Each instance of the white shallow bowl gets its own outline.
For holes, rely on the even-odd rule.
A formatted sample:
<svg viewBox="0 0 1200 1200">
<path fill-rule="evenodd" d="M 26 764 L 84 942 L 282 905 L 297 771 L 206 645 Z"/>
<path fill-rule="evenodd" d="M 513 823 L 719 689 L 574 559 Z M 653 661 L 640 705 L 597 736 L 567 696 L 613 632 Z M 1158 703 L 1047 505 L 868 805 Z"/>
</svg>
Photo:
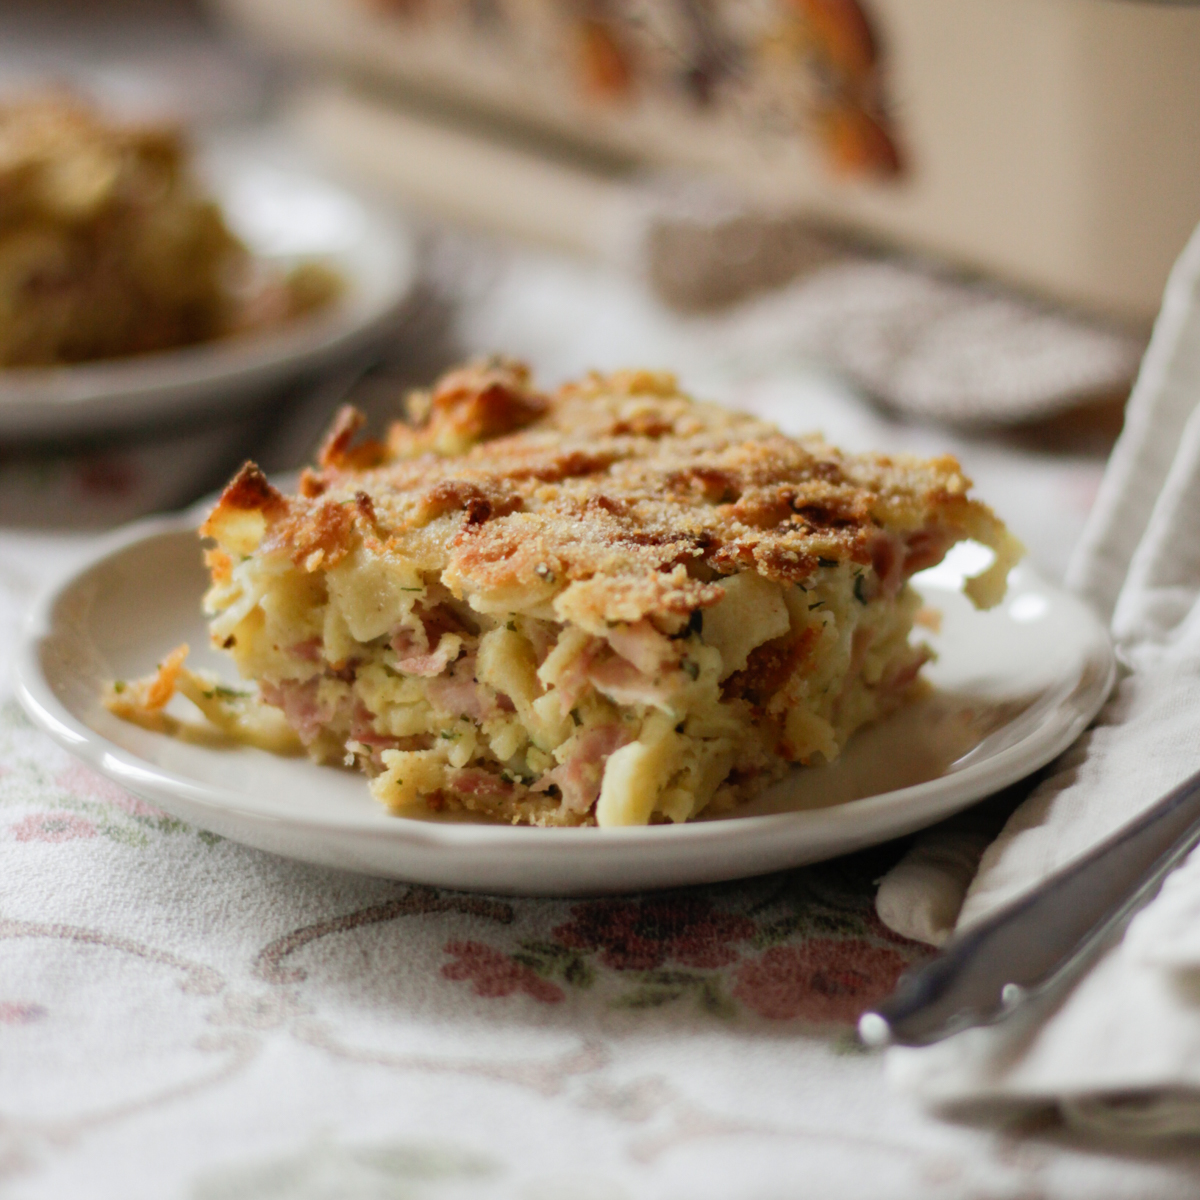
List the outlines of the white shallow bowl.
<svg viewBox="0 0 1200 1200">
<path fill-rule="evenodd" d="M 623 829 L 540 829 L 461 820 L 399 818 L 374 803 L 361 774 L 240 746 L 199 744 L 147 731 L 111 716 L 99 702 L 105 682 L 149 673 L 166 651 L 186 640 L 193 648 L 193 663 L 230 673 L 230 664 L 210 648 L 198 601 L 206 584 L 192 519 L 143 522 L 109 541 L 77 574 L 42 599 L 31 614 L 17 662 L 18 695 L 34 721 L 71 752 L 142 798 L 211 831 L 277 854 L 362 872 L 463 889 L 532 894 L 583 894 L 691 884 L 757 874 L 834 856 L 918 829 L 1020 779 L 1049 761 L 1081 733 L 1110 691 L 1116 669 L 1107 631 L 1084 605 L 1022 566 L 1012 573 L 1006 602 L 988 613 L 976 612 L 957 589 L 982 550 L 969 544 L 916 580 L 928 606 L 941 614 L 940 631 L 927 634 L 939 657 L 927 670 L 931 693 L 854 739 L 833 767 L 800 769 L 736 815 L 686 824 Z"/>
<path fill-rule="evenodd" d="M 392 216 L 313 170 L 295 152 L 264 134 L 216 141 L 198 151 L 197 168 L 233 229 L 256 255 L 285 268 L 314 259 L 334 267 L 346 281 L 345 293 L 327 308 L 274 329 L 173 350 L 67 366 L 0 369 L 0 436 L 86 435 L 138 423 L 169 421 L 241 407 L 253 394 L 264 394 L 313 369 L 333 366 L 381 335 L 410 293 L 416 278 L 416 258 L 411 237 Z"/>
</svg>

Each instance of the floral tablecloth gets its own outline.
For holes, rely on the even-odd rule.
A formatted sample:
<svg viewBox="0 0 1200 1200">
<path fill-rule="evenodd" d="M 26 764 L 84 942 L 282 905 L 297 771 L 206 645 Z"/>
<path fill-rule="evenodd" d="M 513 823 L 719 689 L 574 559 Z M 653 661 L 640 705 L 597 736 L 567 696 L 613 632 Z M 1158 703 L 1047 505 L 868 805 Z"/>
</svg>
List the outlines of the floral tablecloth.
<svg viewBox="0 0 1200 1200">
<path fill-rule="evenodd" d="M 902 969 L 927 951 L 888 932 L 873 914 L 873 882 L 895 857 L 895 847 L 743 883 L 664 894 L 572 902 L 502 899 L 366 879 L 283 861 L 197 830 L 133 798 L 44 741 L 9 701 L 0 713 L 0 1191 L 13 1198 L 107 1196 L 204 1200 L 496 1196 L 534 1200 L 645 1197 L 1192 1197 L 1200 1186 L 1194 1157 L 1131 1163 L 1066 1143 L 1055 1129 L 996 1132 L 940 1124 L 885 1090 L 878 1060 L 858 1049 L 850 1031 L 857 1011 L 889 990 Z"/>
<path fill-rule="evenodd" d="M 578 902 L 484 897 L 319 870 L 244 848 L 159 812 L 87 770 L 33 729 L 0 682 L 0 1195 L 18 1200 L 450 1200 L 472 1196 L 517 1200 L 918 1200 L 1109 1200 L 1200 1195 L 1200 1165 L 1187 1145 L 1148 1157 L 1078 1140 L 1049 1121 L 1016 1127 L 940 1123 L 886 1088 L 880 1060 L 861 1051 L 850 1034 L 857 1011 L 889 990 L 902 968 L 928 952 L 889 933 L 874 916 L 874 887 L 901 845 L 741 884 Z M 457 312 L 452 328 L 416 327 L 398 348 L 401 374 L 423 379 L 456 354 L 499 349 L 528 357 L 548 383 L 586 368 L 642 364 L 680 368 L 689 387 L 796 427 L 820 427 L 849 449 L 877 446 L 956 453 L 1051 577 L 1059 576 L 1100 481 L 1100 457 L 967 440 L 886 419 L 794 351 L 794 311 L 770 298 L 734 322 L 674 319 L 625 277 L 531 254 L 450 253 Z M 272 470 L 297 464 L 336 398 L 337 380 L 267 435 L 261 415 L 134 443 L 110 438 L 85 447 L 0 448 L 0 680 L 32 594 L 88 551 L 93 530 L 195 498 L 250 450 Z M 260 104 L 262 71 L 233 71 L 191 22 L 158 35 L 167 0 L 125 0 L 113 6 L 11 2 L 0 6 L 0 82 L 22 84 L 51 70 L 111 99 L 187 115 L 244 113 Z M 386 409 L 390 383 L 359 398 Z"/>
<path fill-rule="evenodd" d="M 33 730 L 11 698 L 0 700 L 0 1193 L 15 1200 L 89 1196 L 139 1200 L 370 1200 L 482 1196 L 530 1200 L 866 1198 L 1170 1198 L 1200 1194 L 1200 1164 L 1186 1147 L 1148 1159 L 1083 1142 L 1049 1122 L 1017 1129 L 941 1123 L 886 1088 L 880 1061 L 856 1046 L 853 1019 L 928 950 L 888 932 L 874 915 L 874 883 L 904 849 L 896 844 L 837 861 L 730 885 L 572 902 L 486 897 L 346 875 L 251 851 L 159 812 L 86 769 Z M 531 358 L 545 378 L 622 362 L 687 363 L 702 390 L 795 426 L 821 426 L 842 443 L 956 450 L 1047 571 L 1056 571 L 1086 512 L 1103 464 L 1098 458 L 1025 452 L 887 422 L 825 376 L 756 347 L 751 361 L 718 344 L 710 327 L 655 317 L 633 284 L 556 261 L 518 258 L 463 290 L 453 352 L 500 346 Z M 38 472 L 16 457 L 0 473 L 0 659 L 10 654 L 29 596 L 92 545 L 79 528 L 166 503 L 161 464 L 177 489 L 187 484 L 186 455 L 116 447 L 97 477 L 86 456 Z M 295 451 L 314 413 L 299 410 L 285 430 Z M 241 447 L 232 431 L 217 449 L 235 458 Z"/>
</svg>

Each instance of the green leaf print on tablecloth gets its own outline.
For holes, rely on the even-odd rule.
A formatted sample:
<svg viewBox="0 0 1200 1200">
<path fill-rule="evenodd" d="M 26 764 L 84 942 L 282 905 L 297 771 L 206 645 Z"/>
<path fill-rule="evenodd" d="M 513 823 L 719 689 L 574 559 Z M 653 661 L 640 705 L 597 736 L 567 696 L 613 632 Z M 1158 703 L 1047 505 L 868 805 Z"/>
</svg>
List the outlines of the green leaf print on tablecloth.
<svg viewBox="0 0 1200 1200">
<path fill-rule="evenodd" d="M 147 848 L 155 834 L 192 836 L 207 846 L 220 841 L 218 835 L 194 827 L 149 804 L 71 758 L 39 735 L 15 701 L 9 700 L 0 711 L 0 808 L 30 809 L 8 826 L 16 841 L 55 843 L 101 836 L 132 847 Z"/>
<path fill-rule="evenodd" d="M 320 1139 L 296 1153 L 267 1161 L 230 1167 L 204 1175 L 191 1192 L 192 1200 L 419 1200 L 436 1197 L 443 1183 L 483 1182 L 496 1175 L 498 1169 L 492 1160 L 454 1146 L 441 1144 L 421 1145 L 393 1142 L 362 1145 L 346 1145 Z"/>
</svg>

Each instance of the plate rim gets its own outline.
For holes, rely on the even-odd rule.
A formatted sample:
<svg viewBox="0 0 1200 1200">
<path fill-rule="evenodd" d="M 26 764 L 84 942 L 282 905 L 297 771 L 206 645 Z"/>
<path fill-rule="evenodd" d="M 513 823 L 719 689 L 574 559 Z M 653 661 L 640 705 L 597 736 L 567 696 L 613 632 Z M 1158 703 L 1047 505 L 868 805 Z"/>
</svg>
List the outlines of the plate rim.
<svg viewBox="0 0 1200 1200">
<path fill-rule="evenodd" d="M 246 804 L 247 796 L 225 785 L 207 783 L 156 765 L 115 743 L 81 720 L 59 699 L 42 665 L 41 651 L 52 643 L 54 610 L 66 593 L 90 572 L 137 545 L 162 536 L 196 532 L 196 508 L 182 514 L 140 520 L 100 539 L 89 553 L 45 586 L 28 610 L 13 662 L 14 691 L 29 718 L 59 745 L 107 777 L 132 790 L 151 787 L 156 801 L 169 810 L 171 799 L 263 825 L 281 823 L 307 831 L 350 836 L 381 835 L 411 847 L 456 852 L 471 850 L 514 851 L 537 845 L 624 849 L 721 842 L 739 834 L 755 842 L 781 834 L 834 833 L 850 814 L 864 818 L 893 816 L 896 829 L 881 836 L 869 835 L 863 844 L 875 844 L 936 822 L 1034 773 L 1071 745 L 1086 728 L 1111 693 L 1118 664 L 1108 631 L 1093 613 L 1092 643 L 1104 662 L 1103 678 L 1084 675 L 1054 708 L 1057 720 L 1047 720 L 1016 743 L 956 772 L 915 784 L 828 806 L 780 813 L 731 816 L 716 820 L 598 830 L 594 827 L 538 828 L 479 822 L 439 823 L 379 812 L 349 812 L 338 818 L 288 814 Z M 1026 567 L 1038 584 L 1087 608 L 1081 600 Z M 933 802 L 931 809 L 905 825 L 904 812 L 922 798 Z M 187 820 L 204 827 L 192 813 Z"/>
</svg>

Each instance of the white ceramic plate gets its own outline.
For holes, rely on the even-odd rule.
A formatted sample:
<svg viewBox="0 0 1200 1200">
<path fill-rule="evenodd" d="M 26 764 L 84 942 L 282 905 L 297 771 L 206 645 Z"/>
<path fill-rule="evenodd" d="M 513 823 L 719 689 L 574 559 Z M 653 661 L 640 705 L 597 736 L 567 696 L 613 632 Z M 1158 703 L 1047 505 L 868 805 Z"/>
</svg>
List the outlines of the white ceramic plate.
<svg viewBox="0 0 1200 1200">
<path fill-rule="evenodd" d="M 412 240 L 394 218 L 311 170 L 285 146 L 266 137 L 226 139 L 200 150 L 196 165 L 234 229 L 257 255 L 287 267 L 312 258 L 337 268 L 348 283 L 345 294 L 329 308 L 270 331 L 175 350 L 63 367 L 0 369 L 0 436 L 88 435 L 137 422 L 168 421 L 243 405 L 253 393 L 264 393 L 311 369 L 333 365 L 377 337 L 409 294 L 417 274 Z"/>
<path fill-rule="evenodd" d="M 928 605 L 941 614 L 940 631 L 927 633 L 939 657 L 928 669 L 931 694 L 853 740 L 836 766 L 798 770 L 738 815 L 681 825 L 612 830 L 523 828 L 480 822 L 398 818 L 373 802 L 360 774 L 243 747 L 202 745 L 149 732 L 112 717 L 98 700 L 105 681 L 147 674 L 166 651 L 185 640 L 193 647 L 194 662 L 229 673 L 231 665 L 210 649 L 198 604 L 206 581 L 191 520 L 145 522 L 126 531 L 33 609 L 17 663 L 18 694 L 33 720 L 66 748 L 137 795 L 195 824 L 249 845 L 317 863 L 455 888 L 531 894 L 580 894 L 688 884 L 761 873 L 844 853 L 927 825 L 1035 771 L 1071 743 L 1095 714 L 1114 681 L 1114 659 L 1106 630 L 1084 605 L 1022 567 L 1012 573 L 1007 601 L 988 613 L 977 613 L 956 589 L 982 550 L 969 544 L 917 581 Z"/>
</svg>

